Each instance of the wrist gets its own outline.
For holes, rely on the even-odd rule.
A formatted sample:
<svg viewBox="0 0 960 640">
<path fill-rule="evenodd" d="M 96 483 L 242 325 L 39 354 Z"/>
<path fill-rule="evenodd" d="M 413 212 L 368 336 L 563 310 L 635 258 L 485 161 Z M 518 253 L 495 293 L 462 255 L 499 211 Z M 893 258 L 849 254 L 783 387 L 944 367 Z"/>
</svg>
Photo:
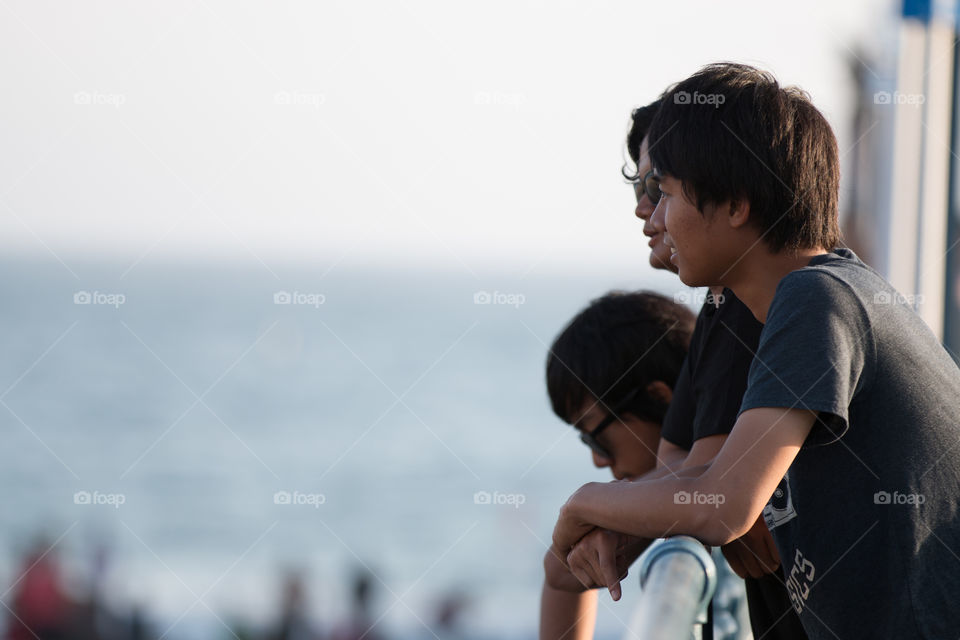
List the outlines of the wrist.
<svg viewBox="0 0 960 640">
<path fill-rule="evenodd" d="M 605 483 L 592 482 L 583 485 L 572 495 L 565 506 L 566 516 L 578 524 L 585 524 L 589 521 L 588 512 L 590 507 L 593 502 L 593 498 L 596 494 L 596 487 Z"/>
</svg>

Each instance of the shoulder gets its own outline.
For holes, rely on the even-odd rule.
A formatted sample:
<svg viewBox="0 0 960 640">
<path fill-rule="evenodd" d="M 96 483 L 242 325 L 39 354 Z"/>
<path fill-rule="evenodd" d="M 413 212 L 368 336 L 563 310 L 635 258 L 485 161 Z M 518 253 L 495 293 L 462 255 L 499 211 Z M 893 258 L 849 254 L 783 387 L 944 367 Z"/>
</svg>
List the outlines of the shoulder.
<svg viewBox="0 0 960 640">
<path fill-rule="evenodd" d="M 864 285 L 864 274 L 858 273 L 860 269 L 856 264 L 840 264 L 811 265 L 785 275 L 778 284 L 768 317 L 777 312 L 783 312 L 788 305 L 796 310 L 804 309 L 809 311 L 834 309 L 849 312 L 865 312 L 865 296 L 867 289 Z"/>
</svg>

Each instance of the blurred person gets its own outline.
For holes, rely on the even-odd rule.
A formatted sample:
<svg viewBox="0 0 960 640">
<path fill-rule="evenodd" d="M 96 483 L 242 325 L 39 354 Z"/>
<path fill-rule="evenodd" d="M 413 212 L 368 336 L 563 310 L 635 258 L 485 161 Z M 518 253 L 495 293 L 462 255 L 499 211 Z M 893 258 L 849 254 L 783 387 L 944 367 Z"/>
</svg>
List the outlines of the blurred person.
<svg viewBox="0 0 960 640">
<path fill-rule="evenodd" d="M 306 589 L 302 575 L 297 571 L 290 571 L 284 576 L 281 593 L 281 615 L 275 629 L 267 634 L 268 640 L 314 640 L 320 636 L 315 632 L 306 612 Z"/>
<path fill-rule="evenodd" d="M 372 593 L 372 575 L 364 569 L 356 570 L 352 585 L 351 612 L 347 621 L 340 624 L 331 635 L 331 640 L 380 640 L 382 637 L 375 628 L 379 621 L 374 619 L 370 612 Z"/>
<path fill-rule="evenodd" d="M 826 120 L 799 88 L 782 88 L 772 75 L 742 64 L 722 63 L 707 66 L 669 90 L 650 128 L 650 153 L 662 194 L 655 210 L 664 216 L 664 239 L 682 281 L 689 286 L 724 286 L 734 291 L 764 327 L 734 428 L 714 460 L 680 475 L 624 483 L 589 483 L 573 494 L 561 510 L 552 541 L 561 558 L 599 527 L 641 537 L 687 534 L 714 545 L 728 544 L 751 530 L 768 505 L 773 507 L 766 520 L 782 559 L 790 600 L 809 638 L 864 637 L 955 638 L 960 618 L 955 602 L 960 586 L 954 549 L 960 548 L 960 451 L 954 446 L 960 437 L 960 370 L 916 313 L 882 277 L 839 244 L 838 213 L 839 161 L 836 140 Z M 583 564 L 577 570 L 594 574 L 602 584 L 617 579 Z M 598 540 L 599 553 L 609 557 L 617 548 L 611 540 Z M 713 501 L 676 500 L 680 494 L 724 497 Z"/>
<path fill-rule="evenodd" d="M 143 609 L 139 605 L 135 605 L 131 609 L 129 617 L 126 624 L 126 630 L 125 637 L 129 640 L 144 640 L 153 635 L 150 630 L 150 626 L 147 620 L 147 617 Z"/>
<path fill-rule="evenodd" d="M 431 635 L 438 636 L 444 640 L 451 640 L 465 635 L 461 630 L 461 620 L 464 612 L 469 608 L 471 601 L 470 595 L 461 591 L 455 590 L 444 595 L 436 606 L 434 617 L 434 624 L 430 630 Z"/>
<path fill-rule="evenodd" d="M 66 638 L 71 614 L 71 605 L 62 587 L 60 571 L 52 549 L 45 541 L 39 539 L 24 557 L 21 570 L 14 584 L 6 634 L 7 640 L 60 640 Z"/>
</svg>

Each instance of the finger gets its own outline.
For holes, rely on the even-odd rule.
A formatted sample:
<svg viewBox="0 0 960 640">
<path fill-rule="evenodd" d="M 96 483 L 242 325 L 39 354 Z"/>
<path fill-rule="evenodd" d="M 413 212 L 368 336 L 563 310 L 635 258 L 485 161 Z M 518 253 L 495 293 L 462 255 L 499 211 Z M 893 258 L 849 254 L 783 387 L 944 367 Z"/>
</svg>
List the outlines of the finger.
<svg viewBox="0 0 960 640">
<path fill-rule="evenodd" d="M 602 571 L 600 567 L 599 557 L 596 548 L 585 549 L 583 567 L 590 575 L 593 585 L 597 587 L 602 587 L 606 585 Z"/>
<path fill-rule="evenodd" d="M 780 566 L 781 562 L 779 552 L 774 541 L 768 529 L 767 534 L 764 538 L 764 543 L 769 555 L 768 558 L 768 562 L 769 572 L 772 573 L 776 571 Z"/>
<path fill-rule="evenodd" d="M 593 588 L 598 586 L 594 578 L 591 567 L 588 560 L 588 555 L 582 547 L 578 546 L 571 551 L 567 558 L 571 572 L 580 582 L 585 588 Z"/>
<path fill-rule="evenodd" d="M 734 547 L 736 543 L 732 543 L 722 547 L 723 554 L 729 566 L 741 579 L 746 578 L 748 574 Z"/>
<path fill-rule="evenodd" d="M 607 587 L 613 600 L 617 601 L 621 598 L 620 573 L 617 568 L 613 549 L 609 547 L 600 547 L 598 555 L 598 560 L 600 575 L 603 581 L 602 583 Z"/>
<path fill-rule="evenodd" d="M 738 551 L 745 569 L 750 576 L 754 578 L 761 578 L 766 572 L 764 565 L 760 561 L 758 557 L 747 545 L 740 543 Z"/>
<path fill-rule="evenodd" d="M 571 573 L 580 583 L 585 589 L 592 589 L 598 586 L 592 575 L 590 573 L 584 566 L 576 566 L 571 569 Z"/>
<path fill-rule="evenodd" d="M 564 569 L 569 569 L 568 558 L 569 552 L 561 551 L 555 544 L 550 547 L 549 553 L 560 563 Z"/>
</svg>

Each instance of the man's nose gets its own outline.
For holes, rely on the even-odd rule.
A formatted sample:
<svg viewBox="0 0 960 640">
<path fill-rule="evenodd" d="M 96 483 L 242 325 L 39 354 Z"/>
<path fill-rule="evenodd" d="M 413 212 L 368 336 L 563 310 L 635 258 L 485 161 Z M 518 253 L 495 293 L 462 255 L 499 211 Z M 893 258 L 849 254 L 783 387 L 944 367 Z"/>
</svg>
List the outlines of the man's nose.
<svg viewBox="0 0 960 640">
<path fill-rule="evenodd" d="M 598 468 L 603 468 L 611 466 L 612 462 L 609 458 L 600 455 L 596 452 L 592 452 L 592 456 L 594 465 Z"/>
<path fill-rule="evenodd" d="M 650 216 L 650 222 L 652 226 L 660 232 L 665 231 L 665 214 L 664 207 L 661 200 L 653 210 Z"/>
</svg>

